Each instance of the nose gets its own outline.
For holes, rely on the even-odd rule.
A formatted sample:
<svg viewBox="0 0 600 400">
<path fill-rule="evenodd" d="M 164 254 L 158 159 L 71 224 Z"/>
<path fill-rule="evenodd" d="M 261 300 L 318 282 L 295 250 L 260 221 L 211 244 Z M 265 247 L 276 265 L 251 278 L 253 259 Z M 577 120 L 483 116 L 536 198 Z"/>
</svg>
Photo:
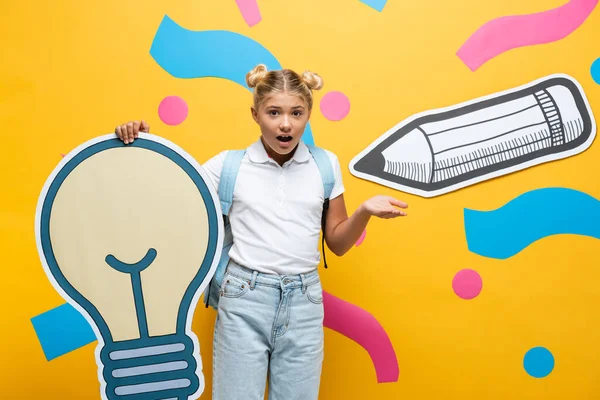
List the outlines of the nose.
<svg viewBox="0 0 600 400">
<path fill-rule="evenodd" d="M 288 116 L 284 115 L 280 123 L 279 128 L 281 131 L 286 133 L 290 131 L 291 129 L 291 124 L 289 119 Z"/>
</svg>

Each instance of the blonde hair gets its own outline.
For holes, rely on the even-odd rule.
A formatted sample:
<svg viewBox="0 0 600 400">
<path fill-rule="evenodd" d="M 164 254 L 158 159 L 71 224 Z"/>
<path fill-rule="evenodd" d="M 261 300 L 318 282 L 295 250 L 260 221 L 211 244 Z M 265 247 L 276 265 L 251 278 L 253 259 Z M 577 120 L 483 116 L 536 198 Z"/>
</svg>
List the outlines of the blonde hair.
<svg viewBox="0 0 600 400">
<path fill-rule="evenodd" d="M 313 104 L 312 90 L 320 90 L 323 86 L 323 80 L 318 74 L 308 71 L 306 71 L 301 75 L 289 69 L 267 71 L 265 64 L 259 64 L 246 74 L 246 80 L 248 87 L 253 88 L 253 98 L 255 110 L 258 110 L 265 98 L 274 93 L 288 92 L 286 93 L 300 97 L 311 111 Z"/>
</svg>

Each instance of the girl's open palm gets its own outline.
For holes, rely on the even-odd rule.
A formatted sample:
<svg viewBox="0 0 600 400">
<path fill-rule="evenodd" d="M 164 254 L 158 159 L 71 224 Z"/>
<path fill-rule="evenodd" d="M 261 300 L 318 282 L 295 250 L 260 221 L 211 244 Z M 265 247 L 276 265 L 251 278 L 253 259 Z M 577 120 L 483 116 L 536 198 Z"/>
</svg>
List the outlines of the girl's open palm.
<svg viewBox="0 0 600 400">
<path fill-rule="evenodd" d="M 402 210 L 408 207 L 407 203 L 401 201 L 389 196 L 378 195 L 364 202 L 363 207 L 370 215 L 385 219 L 394 218 L 401 216 L 407 216 L 406 212 Z"/>
</svg>

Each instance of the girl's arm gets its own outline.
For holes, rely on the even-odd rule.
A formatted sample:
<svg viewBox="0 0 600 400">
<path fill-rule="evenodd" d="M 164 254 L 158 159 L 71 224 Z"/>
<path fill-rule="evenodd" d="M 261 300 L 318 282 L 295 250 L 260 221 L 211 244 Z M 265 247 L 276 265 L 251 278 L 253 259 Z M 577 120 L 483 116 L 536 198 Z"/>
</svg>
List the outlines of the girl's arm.
<svg viewBox="0 0 600 400">
<path fill-rule="evenodd" d="M 407 215 L 407 213 L 399 208 L 408 208 L 407 204 L 394 198 L 387 196 L 376 196 L 362 203 L 354 213 L 348 218 L 344 199 L 343 194 L 330 201 L 329 208 L 326 217 L 325 239 L 330 250 L 338 256 L 344 255 L 357 241 L 366 227 L 372 215 L 373 216 L 388 219 Z"/>
</svg>

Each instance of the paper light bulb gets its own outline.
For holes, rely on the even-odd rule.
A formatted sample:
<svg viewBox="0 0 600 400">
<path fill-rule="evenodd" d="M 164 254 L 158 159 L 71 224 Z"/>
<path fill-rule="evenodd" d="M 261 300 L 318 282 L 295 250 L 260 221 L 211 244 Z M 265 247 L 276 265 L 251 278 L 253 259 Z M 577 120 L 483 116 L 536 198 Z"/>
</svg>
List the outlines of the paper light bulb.
<svg viewBox="0 0 600 400">
<path fill-rule="evenodd" d="M 65 157 L 47 180 L 39 200 L 36 218 L 36 235 L 40 257 L 48 276 L 61 295 L 88 319 L 99 341 L 96 353 L 102 397 L 106 399 L 180 399 L 197 398 L 205 388 L 197 338 L 190 329 L 193 312 L 200 296 L 214 273 L 221 251 L 223 225 L 218 197 L 203 170 L 189 155 L 171 143 L 152 135 L 145 134 L 127 147 L 113 135 L 104 136 L 83 144 Z"/>
</svg>

